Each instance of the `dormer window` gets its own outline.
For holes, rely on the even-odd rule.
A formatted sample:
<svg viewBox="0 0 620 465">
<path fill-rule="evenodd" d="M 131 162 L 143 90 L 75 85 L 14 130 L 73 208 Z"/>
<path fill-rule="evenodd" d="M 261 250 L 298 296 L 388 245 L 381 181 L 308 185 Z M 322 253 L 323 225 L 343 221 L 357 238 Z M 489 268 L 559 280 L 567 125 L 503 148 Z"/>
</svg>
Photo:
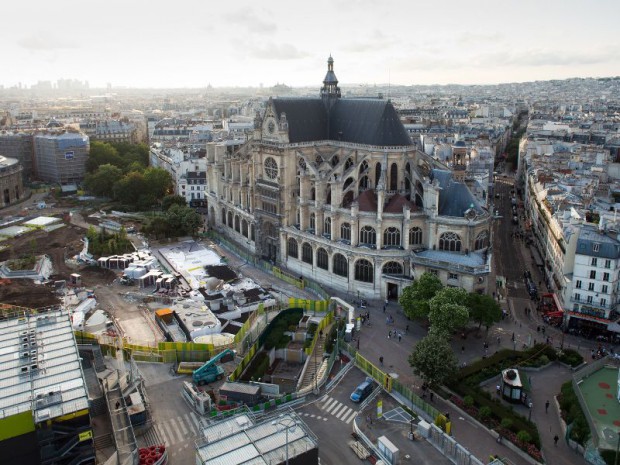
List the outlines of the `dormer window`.
<svg viewBox="0 0 620 465">
<path fill-rule="evenodd" d="M 592 248 L 593 252 L 598 252 L 599 250 L 600 244 L 598 243 L 593 243 Z"/>
</svg>

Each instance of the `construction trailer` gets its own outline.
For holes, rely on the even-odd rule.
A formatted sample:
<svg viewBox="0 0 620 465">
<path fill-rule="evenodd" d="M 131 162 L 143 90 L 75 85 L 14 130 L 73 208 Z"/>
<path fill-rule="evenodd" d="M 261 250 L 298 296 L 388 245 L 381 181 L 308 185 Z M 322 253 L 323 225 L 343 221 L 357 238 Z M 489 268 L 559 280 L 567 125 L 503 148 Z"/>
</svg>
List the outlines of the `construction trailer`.
<svg viewBox="0 0 620 465">
<path fill-rule="evenodd" d="M 182 395 L 184 399 L 190 406 L 194 410 L 201 415 L 208 415 L 212 407 L 212 401 L 210 395 L 207 393 L 198 389 L 195 385 L 189 382 L 185 381 L 183 385 Z"/>
<path fill-rule="evenodd" d="M 234 360 L 235 352 L 230 349 L 226 349 L 209 360 L 201 367 L 193 372 L 193 380 L 196 385 L 204 385 L 223 378 L 224 374 L 224 370 L 220 365 L 216 364 L 221 361 L 225 362 L 226 361 Z"/>
</svg>

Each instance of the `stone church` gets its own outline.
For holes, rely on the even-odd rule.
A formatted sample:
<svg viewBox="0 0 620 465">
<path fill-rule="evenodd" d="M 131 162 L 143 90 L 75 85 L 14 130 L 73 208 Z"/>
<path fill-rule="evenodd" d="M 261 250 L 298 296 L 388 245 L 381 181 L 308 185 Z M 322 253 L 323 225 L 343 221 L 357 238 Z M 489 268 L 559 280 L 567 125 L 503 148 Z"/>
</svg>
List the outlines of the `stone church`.
<svg viewBox="0 0 620 465">
<path fill-rule="evenodd" d="M 330 56 L 320 95 L 315 98 L 275 98 L 268 101 L 263 115 L 257 115 L 252 140 L 233 150 L 223 145 L 211 144 L 207 147 L 207 184 L 210 224 L 242 248 L 287 270 L 294 275 L 312 279 L 330 288 L 349 293 L 351 297 L 394 299 L 418 276 L 426 271 L 434 273 L 448 286 L 462 287 L 469 291 L 487 292 L 490 267 L 491 215 L 467 187 L 461 174 L 415 148 L 391 102 L 380 98 L 342 98 L 334 70 L 334 61 Z"/>
</svg>

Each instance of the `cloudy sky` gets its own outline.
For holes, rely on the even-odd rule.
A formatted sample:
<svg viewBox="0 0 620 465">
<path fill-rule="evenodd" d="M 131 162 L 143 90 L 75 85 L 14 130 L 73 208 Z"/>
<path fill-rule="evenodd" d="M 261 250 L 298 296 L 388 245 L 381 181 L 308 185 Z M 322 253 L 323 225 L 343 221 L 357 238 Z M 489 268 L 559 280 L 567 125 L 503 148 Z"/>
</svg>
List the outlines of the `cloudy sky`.
<svg viewBox="0 0 620 465">
<path fill-rule="evenodd" d="M 7 86 L 61 78 L 87 79 L 92 87 L 106 85 L 144 87 L 254 86 L 281 83 L 294 86 L 320 86 L 329 54 L 334 56 L 336 73 L 341 83 L 445 84 L 450 83 L 475 84 L 620 75 L 620 0 L 322 0 L 304 1 L 126 0 L 86 1 L 71 0 L 24 0 L 3 3 L 0 31 L 0 84 Z"/>
</svg>

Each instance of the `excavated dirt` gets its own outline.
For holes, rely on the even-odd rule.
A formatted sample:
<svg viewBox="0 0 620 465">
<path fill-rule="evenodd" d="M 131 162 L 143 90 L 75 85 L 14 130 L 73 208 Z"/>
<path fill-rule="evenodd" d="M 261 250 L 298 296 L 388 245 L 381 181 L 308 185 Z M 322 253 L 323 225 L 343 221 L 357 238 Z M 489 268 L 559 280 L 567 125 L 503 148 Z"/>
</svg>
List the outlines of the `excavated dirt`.
<svg viewBox="0 0 620 465">
<path fill-rule="evenodd" d="M 50 276 L 50 281 L 63 280 L 69 282 L 69 278 L 72 273 L 79 273 L 82 277 L 82 285 L 88 288 L 111 283 L 116 276 L 113 271 L 93 266 L 71 266 L 65 262 L 65 257 L 71 258 L 82 250 L 83 244 L 81 240 L 85 234 L 85 229 L 67 223 L 65 226 L 48 233 L 42 230 L 26 234 L 22 236 L 10 239 L 1 244 L 10 246 L 8 248 L 0 252 L 0 261 L 15 259 L 32 254 L 38 255 L 47 254 L 53 262 L 54 275 Z M 23 279 L 13 279 L 0 281 L 0 303 L 6 303 L 33 308 L 38 308 L 53 305 L 59 303 L 60 299 L 55 293 L 53 287 L 34 284 L 33 280 Z"/>
</svg>

